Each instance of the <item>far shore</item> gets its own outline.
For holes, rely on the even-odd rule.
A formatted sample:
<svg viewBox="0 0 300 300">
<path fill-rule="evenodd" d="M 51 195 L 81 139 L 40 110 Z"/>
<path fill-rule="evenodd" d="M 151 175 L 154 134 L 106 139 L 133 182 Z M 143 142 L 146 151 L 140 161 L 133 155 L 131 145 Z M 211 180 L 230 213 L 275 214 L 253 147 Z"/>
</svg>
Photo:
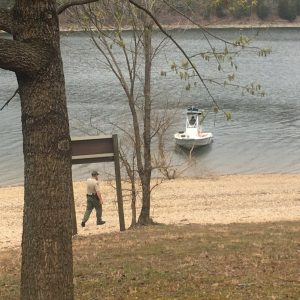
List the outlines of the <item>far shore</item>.
<svg viewBox="0 0 300 300">
<path fill-rule="evenodd" d="M 188 24 L 178 24 L 166 25 L 162 24 L 162 28 L 169 30 L 186 30 L 199 29 L 204 28 L 208 30 L 211 29 L 264 29 L 273 28 L 282 29 L 286 28 L 291 29 L 296 28 L 294 29 L 300 28 L 300 21 L 289 22 L 282 20 L 281 21 L 259 22 L 247 22 L 243 21 L 231 23 L 222 24 L 216 23 L 218 24 L 202 24 L 199 26 Z M 59 30 L 63 33 L 79 33 L 86 31 L 81 28 L 73 26 L 61 25 Z M 108 31 L 112 31 L 115 29 L 108 27 L 105 29 Z M 132 29 L 126 27 L 122 29 L 125 31 L 129 31 Z M 5 34 L 5 32 L 0 30 L 0 34 Z M 154 30 L 159 31 L 159 28 L 155 28 Z"/>
<path fill-rule="evenodd" d="M 163 28 L 169 30 L 186 30 L 199 29 L 204 28 L 208 30 L 211 29 L 261 29 L 276 28 L 280 29 L 289 28 L 289 29 L 296 28 L 294 29 L 300 28 L 300 22 L 287 22 L 283 21 L 281 22 L 269 22 L 271 23 L 261 22 L 247 23 L 243 22 L 239 23 L 217 24 L 211 24 L 198 26 L 189 24 L 180 24 L 166 25 L 162 25 Z M 81 28 L 74 28 L 66 26 L 61 26 L 61 32 L 70 32 L 68 33 L 77 32 L 86 32 Z M 108 31 L 112 31 L 115 29 L 108 27 L 105 29 Z M 125 31 L 129 31 L 132 29 L 126 27 L 122 29 Z M 155 31 L 161 31 L 156 26 Z"/>
<path fill-rule="evenodd" d="M 242 223 L 255 223 L 289 221 L 300 221 L 300 173 L 298 174 L 265 174 L 210 176 L 198 178 L 182 178 L 166 181 L 157 187 L 154 191 L 152 197 L 151 215 L 156 223 L 184 225 L 189 224 L 219 224 Z M 0 188 L 0 251 L 20 247 L 21 243 L 24 189 L 22 186 Z M 119 231 L 119 225 L 115 191 L 107 181 L 100 182 L 104 199 L 103 218 L 107 223 L 101 227 L 96 225 L 95 213 L 93 213 L 85 228 L 81 228 L 80 224 L 86 205 L 86 189 L 85 182 L 74 182 L 74 192 L 79 236 L 84 236 Z M 129 194 L 124 194 L 124 205 L 126 229 L 130 226 L 131 220 L 130 199 Z M 139 205 L 137 214 L 141 210 Z"/>
</svg>

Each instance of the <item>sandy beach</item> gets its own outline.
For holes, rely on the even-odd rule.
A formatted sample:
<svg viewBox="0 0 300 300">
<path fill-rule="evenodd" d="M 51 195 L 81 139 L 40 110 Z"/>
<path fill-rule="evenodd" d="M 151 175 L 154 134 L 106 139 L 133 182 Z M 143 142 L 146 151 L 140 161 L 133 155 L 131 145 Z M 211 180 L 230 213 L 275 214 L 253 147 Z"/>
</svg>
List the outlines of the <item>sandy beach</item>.
<svg viewBox="0 0 300 300">
<path fill-rule="evenodd" d="M 232 175 L 196 178 L 184 178 L 166 181 L 155 189 L 152 196 L 152 206 L 151 213 L 154 221 L 167 224 L 189 224 L 193 223 L 204 224 L 219 224 L 261 222 L 292 221 L 300 220 L 300 174 L 260 174 L 258 175 Z M 0 251 L 20 247 L 22 231 L 23 197 L 24 188 L 20 187 L 6 187 L 0 188 Z M 103 215 L 106 225 L 97 226 L 94 211 L 84 229 L 79 226 L 85 209 L 86 201 L 85 182 L 74 182 L 74 189 L 78 229 L 78 235 L 91 235 L 99 233 L 119 231 L 119 225 L 115 192 L 108 182 L 101 182 L 104 200 Z M 131 216 L 129 197 L 125 197 L 124 202 L 126 227 L 130 226 Z"/>
</svg>

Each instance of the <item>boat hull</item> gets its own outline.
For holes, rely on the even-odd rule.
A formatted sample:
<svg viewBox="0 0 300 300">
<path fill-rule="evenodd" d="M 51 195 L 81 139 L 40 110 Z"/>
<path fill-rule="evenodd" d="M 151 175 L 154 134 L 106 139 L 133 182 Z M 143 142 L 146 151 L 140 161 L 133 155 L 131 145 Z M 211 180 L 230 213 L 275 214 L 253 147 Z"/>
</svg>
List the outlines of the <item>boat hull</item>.
<svg viewBox="0 0 300 300">
<path fill-rule="evenodd" d="M 213 135 L 210 133 L 203 133 L 201 136 L 193 137 L 188 136 L 184 133 L 176 133 L 174 136 L 176 144 L 181 147 L 189 150 L 192 149 L 194 149 L 208 145 L 213 141 Z"/>
</svg>

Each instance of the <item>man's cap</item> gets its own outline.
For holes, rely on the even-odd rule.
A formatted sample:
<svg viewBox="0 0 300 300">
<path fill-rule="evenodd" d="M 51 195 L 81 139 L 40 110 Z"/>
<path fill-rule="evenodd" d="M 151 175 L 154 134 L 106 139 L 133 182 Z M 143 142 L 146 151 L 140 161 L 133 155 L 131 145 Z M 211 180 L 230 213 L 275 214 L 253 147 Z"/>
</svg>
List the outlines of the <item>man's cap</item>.
<svg viewBox="0 0 300 300">
<path fill-rule="evenodd" d="M 91 175 L 94 176 L 96 176 L 100 174 L 96 171 L 92 171 Z"/>
</svg>

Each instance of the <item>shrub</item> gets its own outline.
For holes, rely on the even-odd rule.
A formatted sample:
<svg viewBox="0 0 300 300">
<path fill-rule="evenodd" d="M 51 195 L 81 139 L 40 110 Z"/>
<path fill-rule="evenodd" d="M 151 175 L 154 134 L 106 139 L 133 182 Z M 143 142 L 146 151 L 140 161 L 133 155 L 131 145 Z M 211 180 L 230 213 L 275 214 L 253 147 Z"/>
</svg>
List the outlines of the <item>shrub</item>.
<svg viewBox="0 0 300 300">
<path fill-rule="evenodd" d="M 226 10 L 224 6 L 222 5 L 218 5 L 216 8 L 216 15 L 219 19 L 220 18 L 226 17 L 227 13 L 226 15 Z"/>
<path fill-rule="evenodd" d="M 211 16 L 212 10 L 211 6 L 210 5 L 206 7 L 205 7 L 203 12 L 203 16 L 205 19 L 209 20 Z"/>
<path fill-rule="evenodd" d="M 278 13 L 280 17 L 280 18 L 285 19 L 290 21 L 294 21 L 296 19 L 297 15 L 297 0 L 279 0 L 278 7 Z"/>
<path fill-rule="evenodd" d="M 300 0 L 295 1 L 297 2 L 297 15 L 300 15 Z"/>
<path fill-rule="evenodd" d="M 234 11 L 233 13 L 235 18 L 240 19 L 243 17 L 247 17 L 251 16 L 251 9 L 252 8 L 248 7 L 241 6 L 239 7 L 235 10 Z"/>
<path fill-rule="evenodd" d="M 259 2 L 257 6 L 257 15 L 260 19 L 264 20 L 265 19 L 269 16 L 270 12 L 270 7 L 264 3 L 266 2 L 262 0 L 262 1 Z M 300 3 L 300 0 L 299 1 Z"/>
</svg>

